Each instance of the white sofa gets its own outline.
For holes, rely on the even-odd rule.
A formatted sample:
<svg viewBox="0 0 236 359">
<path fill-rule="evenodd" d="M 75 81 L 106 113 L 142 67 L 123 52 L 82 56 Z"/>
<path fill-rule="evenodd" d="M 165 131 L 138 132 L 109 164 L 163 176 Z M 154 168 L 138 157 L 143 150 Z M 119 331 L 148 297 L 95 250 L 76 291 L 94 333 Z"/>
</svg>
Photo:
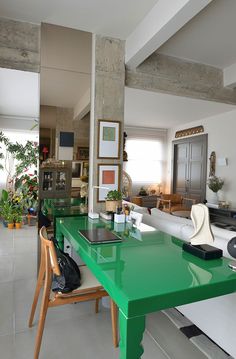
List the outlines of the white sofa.
<svg viewBox="0 0 236 359">
<path fill-rule="evenodd" d="M 235 331 L 236 325 L 236 293 L 223 296 L 186 305 L 176 308 L 194 323 L 207 335 L 228 353 L 236 359 Z M 134 210 L 143 214 L 143 223 L 147 224 L 176 237 L 186 241 L 193 232 L 192 220 L 188 219 L 177 217 L 161 211 L 155 208 L 151 210 L 151 214 L 149 214 L 147 209 L 134 205 L 135 206 Z M 230 239 L 236 236 L 236 232 L 225 230 L 212 225 L 212 229 L 215 239 L 214 246 L 222 249 L 225 257 L 232 258 L 227 250 L 227 245 Z"/>
</svg>

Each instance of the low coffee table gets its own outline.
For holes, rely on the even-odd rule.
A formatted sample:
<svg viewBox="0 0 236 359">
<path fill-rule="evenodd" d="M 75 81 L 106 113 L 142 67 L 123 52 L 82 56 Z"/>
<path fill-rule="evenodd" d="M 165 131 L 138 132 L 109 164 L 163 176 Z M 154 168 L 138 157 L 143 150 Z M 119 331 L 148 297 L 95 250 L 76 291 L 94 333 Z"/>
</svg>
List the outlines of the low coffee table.
<svg viewBox="0 0 236 359">
<path fill-rule="evenodd" d="M 190 217 L 190 215 L 191 211 L 189 210 L 178 210 L 180 211 L 175 211 L 171 213 L 172 215 L 180 217 L 189 219 Z"/>
</svg>

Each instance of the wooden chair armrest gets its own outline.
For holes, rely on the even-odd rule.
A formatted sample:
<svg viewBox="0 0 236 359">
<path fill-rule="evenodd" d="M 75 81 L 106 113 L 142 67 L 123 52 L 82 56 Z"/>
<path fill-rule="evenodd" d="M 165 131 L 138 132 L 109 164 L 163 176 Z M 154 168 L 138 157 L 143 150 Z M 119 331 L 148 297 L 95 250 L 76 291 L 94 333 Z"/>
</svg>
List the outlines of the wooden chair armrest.
<svg viewBox="0 0 236 359">
<path fill-rule="evenodd" d="M 196 204 L 196 199 L 189 198 L 183 197 L 183 200 L 187 201 L 191 201 L 193 203 L 191 204 Z"/>
<path fill-rule="evenodd" d="M 157 208 L 160 208 L 161 205 L 166 203 L 167 205 L 168 203 L 168 207 L 170 211 L 171 205 L 171 200 L 163 199 L 158 199 L 157 204 Z"/>
</svg>

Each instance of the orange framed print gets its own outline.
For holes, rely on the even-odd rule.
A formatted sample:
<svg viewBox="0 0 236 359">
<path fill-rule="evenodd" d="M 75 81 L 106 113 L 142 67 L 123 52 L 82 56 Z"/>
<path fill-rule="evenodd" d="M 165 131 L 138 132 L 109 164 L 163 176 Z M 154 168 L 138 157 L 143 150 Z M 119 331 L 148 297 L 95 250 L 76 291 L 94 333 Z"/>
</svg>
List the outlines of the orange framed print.
<svg viewBox="0 0 236 359">
<path fill-rule="evenodd" d="M 119 190 L 120 176 L 120 165 L 118 164 L 98 164 L 98 185 L 97 198 L 98 202 L 106 201 L 105 200 L 105 199 L 109 190 Z"/>
<path fill-rule="evenodd" d="M 98 130 L 98 158 L 99 158 L 110 159 L 108 158 L 118 159 L 120 156 L 120 122 L 116 121 L 100 120 L 97 122 L 99 123 Z"/>
</svg>

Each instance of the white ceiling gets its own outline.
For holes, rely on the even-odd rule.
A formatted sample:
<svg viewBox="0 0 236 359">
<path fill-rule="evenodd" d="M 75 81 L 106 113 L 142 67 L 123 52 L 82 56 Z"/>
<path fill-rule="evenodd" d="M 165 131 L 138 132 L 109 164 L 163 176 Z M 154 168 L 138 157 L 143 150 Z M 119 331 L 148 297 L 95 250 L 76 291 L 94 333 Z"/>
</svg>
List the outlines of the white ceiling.
<svg viewBox="0 0 236 359">
<path fill-rule="evenodd" d="M 210 65 L 221 68 L 224 68 L 236 62 L 236 45 L 235 41 L 236 27 L 236 0 L 213 0 L 208 6 L 197 15 L 160 48 L 157 51 L 164 54 L 197 62 Z"/>
<path fill-rule="evenodd" d="M 44 22 L 73 28 L 110 36 L 122 39 L 126 39 L 144 16 L 148 13 L 158 0 L 147 0 L 143 1 L 129 0 L 81 0 L 16 0 L 1 0 L 0 9 L 1 16 L 28 22 L 39 23 Z"/>
<path fill-rule="evenodd" d="M 15 70 L 10 69 L 0 68 L 0 116 L 18 116 L 28 118 L 39 118 L 39 74 L 35 73 Z"/>
<path fill-rule="evenodd" d="M 182 97 L 147 91 L 133 89 L 125 87 L 125 126 L 134 126 L 160 128 L 171 128 L 178 125 L 213 116 L 222 113 L 235 110 L 236 106 L 213 102 Z"/>
<path fill-rule="evenodd" d="M 35 23 L 46 22 L 120 38 L 126 38 L 143 18 L 159 0 L 148 0 L 136 2 L 135 0 L 102 0 L 98 1 L 90 0 L 40 0 L 1 0 L 0 9 L 1 16 Z M 215 0 L 205 9 L 162 46 L 158 51 L 170 55 L 223 68 L 236 62 L 236 49 L 235 42 L 236 24 L 235 20 L 236 10 L 236 0 Z M 235 107 L 229 105 L 138 90 L 126 88 L 125 93 L 125 124 L 130 125 L 165 128 L 170 128 L 179 124 L 190 122 L 235 109 Z M 53 106 L 73 107 L 78 99 L 89 88 L 90 64 L 83 60 L 83 69 L 76 69 L 74 60 L 75 56 L 71 56 L 71 65 L 66 69 L 63 56 L 56 56 L 57 62 L 55 66 L 55 55 L 49 53 L 50 43 L 46 47 L 47 61 L 43 65 L 41 76 L 41 103 Z M 25 79 L 16 77 L 16 82 L 13 86 L 11 78 L 6 81 L 0 71 L 0 113 L 6 112 L 10 115 L 33 116 L 38 117 L 38 82 L 34 78 L 34 84 L 30 83 L 28 76 L 38 75 L 24 72 Z M 70 81 L 65 77 L 64 69 L 69 73 Z M 20 73 L 22 71 L 6 70 Z M 69 56 L 69 51 L 63 51 Z M 89 46 L 85 52 L 89 53 Z M 56 39 L 50 38 L 54 43 Z M 60 68 L 62 72 L 56 72 Z"/>
</svg>

